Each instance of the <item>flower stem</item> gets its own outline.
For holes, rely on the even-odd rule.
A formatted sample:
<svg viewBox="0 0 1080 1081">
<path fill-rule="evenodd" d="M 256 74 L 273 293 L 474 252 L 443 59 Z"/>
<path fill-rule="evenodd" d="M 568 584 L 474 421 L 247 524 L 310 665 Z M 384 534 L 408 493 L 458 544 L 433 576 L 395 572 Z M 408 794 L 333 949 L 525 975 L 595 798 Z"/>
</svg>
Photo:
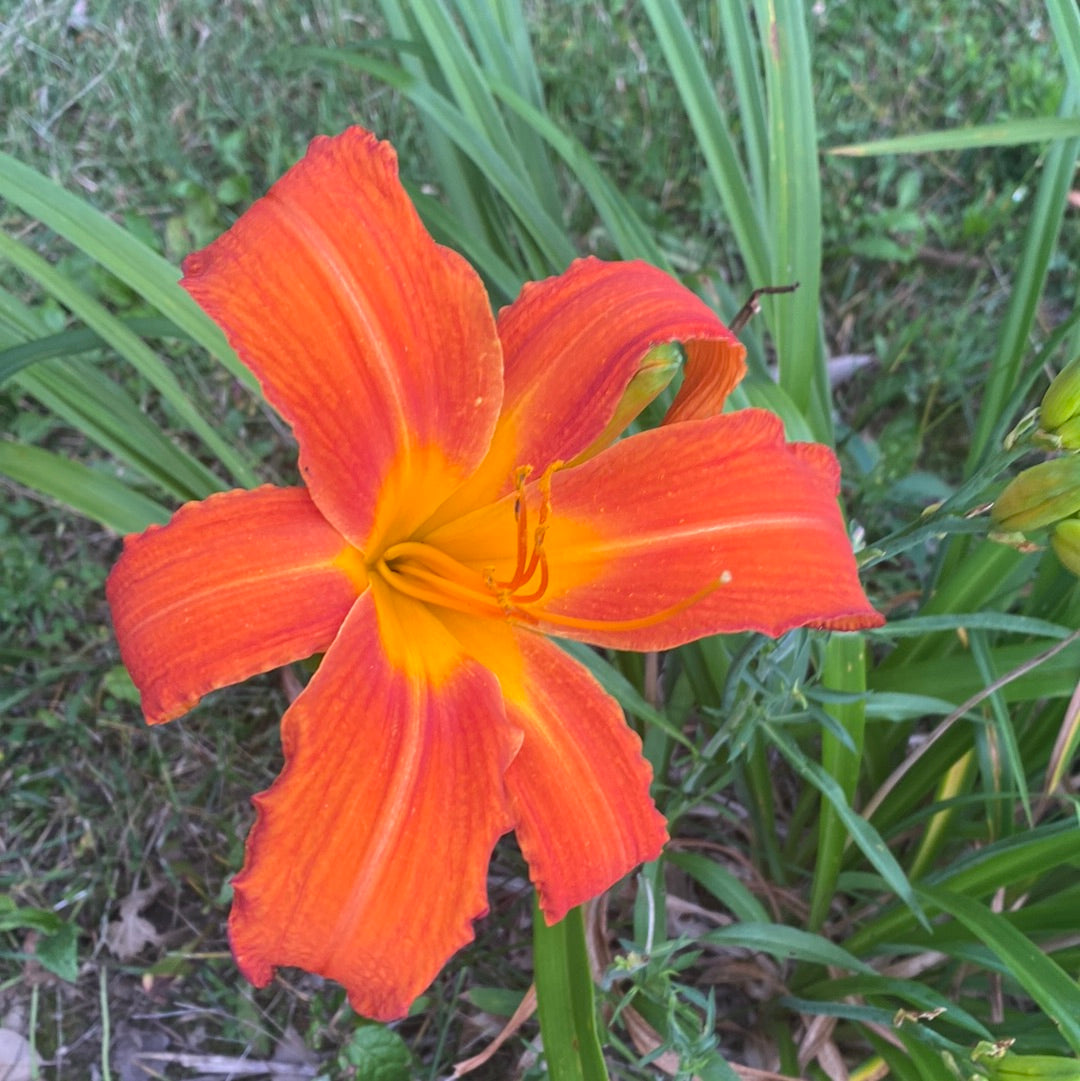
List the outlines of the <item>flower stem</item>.
<svg viewBox="0 0 1080 1081">
<path fill-rule="evenodd" d="M 597 1031 L 592 978 L 585 944 L 584 925 L 581 908 L 574 908 L 559 923 L 549 927 L 538 906 L 534 901 L 534 968 L 539 1020 L 549 1075 L 552 1081 L 609 1081 Z"/>
</svg>

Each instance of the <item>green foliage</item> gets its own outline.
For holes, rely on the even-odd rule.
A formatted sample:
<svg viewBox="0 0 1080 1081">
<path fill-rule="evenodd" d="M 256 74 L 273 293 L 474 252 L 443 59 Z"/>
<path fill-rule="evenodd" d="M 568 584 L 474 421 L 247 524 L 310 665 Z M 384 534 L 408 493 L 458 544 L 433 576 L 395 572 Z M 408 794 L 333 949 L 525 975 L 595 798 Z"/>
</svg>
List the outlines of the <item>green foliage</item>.
<svg viewBox="0 0 1080 1081">
<path fill-rule="evenodd" d="M 445 1076 L 471 1024 L 524 991 L 522 865 L 512 849 L 496 854 L 492 920 L 398 1031 L 355 1024 L 336 989 L 287 983 L 254 997 L 240 990 L 219 929 L 247 823 L 243 799 L 274 775 L 280 694 L 265 680 L 220 697 L 190 722 L 151 732 L 136 728 L 136 697 L 110 645 L 99 591 L 119 533 L 161 520 L 180 501 L 290 473 L 292 454 L 222 337 L 176 285 L 178 258 L 216 235 L 301 152 L 308 136 L 358 120 L 392 137 L 429 227 L 476 262 L 498 303 L 585 251 L 646 259 L 680 273 L 728 316 L 752 286 L 800 280 L 796 297 L 769 298 L 746 334 L 753 374 L 735 400 L 775 408 L 793 434 L 836 442 L 845 459 L 848 509 L 869 540 L 861 561 L 890 625 L 866 636 L 794 634 L 775 644 L 751 635 L 695 643 L 654 662 L 572 648 L 639 725 L 674 841 L 661 861 L 641 871 L 632 903 L 608 906 L 622 946 L 602 961 L 608 1068 L 617 1076 L 729 1077 L 753 1047 L 789 1076 L 829 1067 L 831 1052 L 867 1074 L 883 1063 L 899 1078 L 1013 1077 L 1036 1067 L 1076 1076 L 1080 821 L 1069 773 L 1080 730 L 1073 695 L 1080 663 L 1080 589 L 1051 553 L 992 544 L 979 511 L 1036 444 L 1002 441 L 1077 346 L 1077 325 L 1063 320 L 1080 253 L 1061 226 L 1080 144 L 1080 16 L 1071 0 L 1003 6 L 952 3 L 554 4 L 389 1 L 350 20 L 333 4 L 243 6 L 205 1 L 144 16 L 108 2 L 74 29 L 45 4 L 23 2 L 28 30 L 15 44 L 24 79 L 0 78 L 8 154 L 1 157 L 0 470 L 14 483 L 0 519 L 0 696 L 12 863 L 0 865 L 4 987 L 23 981 L 25 930 L 41 934 L 32 955 L 49 972 L 74 980 L 76 952 L 145 881 L 161 882 L 173 914 L 168 950 L 127 960 L 127 976 L 157 994 L 179 984 L 219 1050 L 269 1056 L 290 1025 L 343 1076 Z M 538 971 L 538 982 L 564 989 L 570 1017 L 542 1020 L 548 1060 L 592 1054 L 578 940 L 537 963 L 577 956 L 572 971 Z M 541 1068 L 528 1055 L 533 1026 L 492 1059 L 490 1077 Z M 878 366 L 832 389 L 826 356 L 873 352 Z M 26 488 L 73 508 L 106 531 L 30 501 Z M 86 1031 L 97 1001 L 88 995 L 74 1015 Z M 74 77 L 61 92 L 49 58 Z"/>
<path fill-rule="evenodd" d="M 53 911 L 17 907 L 9 896 L 0 895 L 0 931 L 9 931 L 25 929 L 35 932 L 40 936 L 35 945 L 33 956 L 45 969 L 69 983 L 75 983 L 77 975 L 77 944 L 78 930 L 76 926 L 61 919 Z"/>
<path fill-rule="evenodd" d="M 409 1081 L 414 1075 L 414 1065 L 407 1045 L 399 1035 L 384 1026 L 368 1024 L 358 1026 L 339 1056 L 339 1077 L 354 1077 L 359 1081 Z"/>
</svg>

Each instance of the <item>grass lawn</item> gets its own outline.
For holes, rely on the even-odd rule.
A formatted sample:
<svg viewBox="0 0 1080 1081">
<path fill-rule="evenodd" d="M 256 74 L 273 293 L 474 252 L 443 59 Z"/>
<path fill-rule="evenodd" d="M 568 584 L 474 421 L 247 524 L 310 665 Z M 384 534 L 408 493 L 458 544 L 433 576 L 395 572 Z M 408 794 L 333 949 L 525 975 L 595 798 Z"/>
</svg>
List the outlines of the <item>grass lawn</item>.
<svg viewBox="0 0 1080 1081">
<path fill-rule="evenodd" d="M 1080 834 L 1075 766 L 1078 588 L 1038 537 L 1020 554 L 984 542 L 986 514 L 965 519 L 1045 449 L 978 474 L 1003 433 L 1033 407 L 1069 349 L 1038 351 L 1074 309 L 1080 259 L 1074 208 L 1045 230 L 1045 286 L 1023 277 L 1054 148 L 1042 142 L 929 153 L 820 157 L 820 331 L 812 307 L 803 337 L 829 360 L 832 406 L 801 402 L 781 357 L 782 415 L 838 447 L 853 536 L 871 550 L 863 585 L 890 621 L 935 614 L 943 621 L 868 641 L 870 700 L 831 682 L 826 636 L 797 631 L 776 644 L 751 634 L 693 644 L 662 662 L 612 655 L 596 663 L 620 683 L 657 775 L 657 801 L 673 825 L 673 855 L 607 897 L 608 961 L 602 1004 L 611 1077 L 727 1078 L 721 1058 L 767 1077 L 996 1077 L 971 1051 L 981 1040 L 1014 1040 L 1024 1054 L 1079 1055 L 1080 1028 L 1055 1012 L 1080 997 Z M 0 474 L 0 1027 L 32 1043 L 43 1079 L 243 1076 L 242 1059 L 278 1077 L 370 1077 L 383 1030 L 359 1025 L 338 986 L 292 969 L 258 992 L 238 974 L 225 937 L 226 912 L 253 814 L 249 801 L 281 768 L 278 719 L 309 672 L 296 665 L 215 694 L 179 722 L 148 728 L 113 639 L 102 585 L 121 547 L 117 533 L 5 477 Z M 550 254 L 497 189 L 498 175 L 469 164 L 456 191 L 441 164 L 430 114 L 367 62 L 400 63 L 416 82 L 450 94 L 418 47 L 395 52 L 414 4 L 326 0 L 9 1 L 0 18 L 0 149 L 104 213 L 173 264 L 216 237 L 301 154 L 312 135 L 360 124 L 395 142 L 404 175 L 438 237 L 456 244 L 474 197 L 492 297 L 509 300 L 511 282 L 545 275 L 562 250 L 613 257 L 626 251 L 577 170 L 552 151 L 544 159 L 552 185 L 535 196 L 558 220 Z M 728 318 L 756 285 L 749 255 L 646 3 L 531 0 L 523 5 L 546 114 L 602 173 L 668 264 Z M 821 147 L 1057 113 L 1068 75 L 1051 16 L 1039 0 L 870 0 L 805 3 L 808 74 Z M 226 473 L 168 399 L 101 343 L 6 374 L 4 350 L 81 326 L 66 304 L 0 253 L 0 441 L 48 449 L 174 508 L 182 498 L 58 406 L 117 388 L 152 430 L 221 479 Z M 531 889 L 522 855 L 507 838 L 497 847 L 489 882 L 491 911 L 397 1032 L 413 1063 L 378 1077 L 444 1078 L 500 1031 L 531 984 Z M 284 423 L 204 348 L 132 322 L 260 482 L 295 483 L 295 445 Z M 0 229 L 122 320 L 158 319 L 144 292 L 0 197 Z M 680 0 L 705 71 L 740 149 L 754 127 L 723 4 Z M 752 403 L 771 392 L 764 373 L 791 342 L 781 298 L 751 325 Z M 547 1077 L 531 1019 L 472 1078 Z M 1019 290 L 1031 292 L 1016 364 L 1031 381 L 997 375 Z M 937 528 L 918 532 L 923 508 L 955 496 L 967 502 Z M 511 146 L 533 147 L 506 105 Z M 658 685 L 667 729 L 645 720 Z M 836 946 L 874 967 L 847 971 Z M 866 852 L 880 842 L 898 879 Z M 901 882 L 922 914 L 895 900 Z"/>
</svg>

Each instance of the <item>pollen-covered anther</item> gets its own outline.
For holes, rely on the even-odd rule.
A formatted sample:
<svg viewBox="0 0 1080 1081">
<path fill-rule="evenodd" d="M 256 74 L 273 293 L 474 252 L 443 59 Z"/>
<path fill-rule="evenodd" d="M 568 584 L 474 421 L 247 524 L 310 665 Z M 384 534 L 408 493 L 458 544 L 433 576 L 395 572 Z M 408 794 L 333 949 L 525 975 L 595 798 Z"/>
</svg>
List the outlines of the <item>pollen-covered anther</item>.
<svg viewBox="0 0 1080 1081">
<path fill-rule="evenodd" d="M 514 573 L 508 581 L 493 581 L 493 592 L 505 591 L 511 596 L 532 580 L 540 567 L 541 573 L 541 586 L 526 598 L 517 598 L 518 603 L 533 603 L 541 597 L 547 588 L 547 570 L 543 544 L 551 509 L 551 481 L 553 474 L 564 466 L 563 461 L 555 461 L 546 468 L 538 483 L 540 502 L 537 525 L 533 532 L 531 554 L 528 521 L 528 510 L 525 487 L 528 478 L 533 472 L 533 466 L 520 466 L 514 472 L 515 489 L 514 514 L 517 531 L 517 555 Z"/>
<path fill-rule="evenodd" d="M 539 502 L 536 525 L 532 532 L 530 553 L 526 481 L 533 471 L 531 466 L 521 466 L 514 472 L 515 484 L 514 516 L 517 530 L 517 558 L 514 574 L 509 580 L 501 581 L 495 578 L 493 567 L 485 568 L 483 576 L 486 585 L 506 617 L 533 625 L 541 623 L 578 631 L 621 631 L 642 629 L 659 624 L 676 616 L 732 580 L 731 572 L 726 570 L 699 590 L 675 603 L 638 617 L 622 620 L 595 619 L 565 615 L 547 610 L 537 611 L 536 606 L 547 594 L 550 583 L 548 556 L 544 546 L 552 510 L 552 479 L 555 472 L 566 467 L 565 462 L 557 461 L 547 467 L 537 483 Z M 538 573 L 539 579 L 529 593 L 521 593 L 522 587 L 531 584 Z"/>
</svg>

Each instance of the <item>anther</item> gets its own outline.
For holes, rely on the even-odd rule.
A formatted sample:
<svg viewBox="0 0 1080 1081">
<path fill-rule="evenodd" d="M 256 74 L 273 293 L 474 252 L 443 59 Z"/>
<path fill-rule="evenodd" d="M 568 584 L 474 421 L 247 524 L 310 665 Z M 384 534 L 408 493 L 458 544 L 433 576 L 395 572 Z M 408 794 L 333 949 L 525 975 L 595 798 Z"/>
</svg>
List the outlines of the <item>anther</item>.
<svg viewBox="0 0 1080 1081">
<path fill-rule="evenodd" d="M 525 573 L 528 555 L 528 517 L 525 493 L 525 483 L 533 470 L 532 466 L 526 465 L 517 468 L 514 473 L 515 492 L 514 509 L 514 516 L 517 529 L 517 559 L 514 573 L 508 582 L 495 582 L 496 588 L 513 589 L 526 580 Z"/>
</svg>

